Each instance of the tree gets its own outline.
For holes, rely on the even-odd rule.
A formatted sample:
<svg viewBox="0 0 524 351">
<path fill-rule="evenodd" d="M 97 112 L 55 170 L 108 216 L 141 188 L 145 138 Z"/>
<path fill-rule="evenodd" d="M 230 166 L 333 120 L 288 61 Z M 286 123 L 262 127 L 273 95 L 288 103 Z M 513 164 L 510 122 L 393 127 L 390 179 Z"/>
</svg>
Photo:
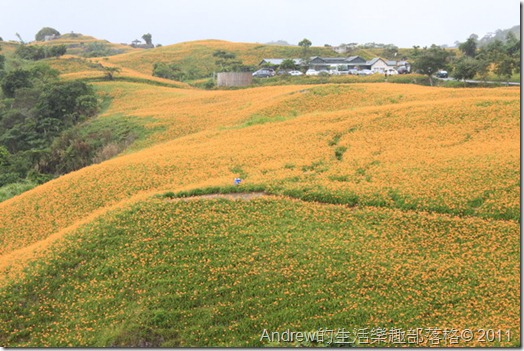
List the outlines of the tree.
<svg viewBox="0 0 524 351">
<path fill-rule="evenodd" d="M 46 57 L 46 53 L 43 46 L 37 46 L 19 45 L 15 51 L 15 55 L 23 59 L 30 60 L 38 60 L 43 59 Z"/>
<path fill-rule="evenodd" d="M 280 68 L 282 70 L 294 70 L 296 69 L 296 65 L 294 61 L 291 59 L 284 59 L 280 65 L 279 69 Z"/>
<path fill-rule="evenodd" d="M 299 42 L 298 45 L 303 48 L 302 56 L 304 64 L 305 62 L 306 64 L 309 60 L 309 48 L 311 47 L 312 43 L 311 41 L 305 38 Z"/>
<path fill-rule="evenodd" d="M 306 38 L 305 38 L 297 44 L 300 45 L 298 46 L 305 48 L 303 49 L 308 49 L 310 46 L 311 48 L 312 42 Z"/>
<path fill-rule="evenodd" d="M 399 48 L 393 44 L 388 44 L 384 46 L 382 53 L 383 57 L 391 59 L 395 57 L 398 53 Z"/>
<path fill-rule="evenodd" d="M 468 56 L 464 56 L 458 60 L 454 68 L 453 77 L 459 80 L 464 80 L 464 85 L 466 79 L 472 79 L 476 75 L 479 70 L 479 65 L 478 61 Z"/>
<path fill-rule="evenodd" d="M 47 46 L 30 45 L 32 46 L 25 45 L 21 45 L 16 48 L 15 54 L 22 59 L 31 60 L 35 61 L 50 57 L 57 57 L 61 56 L 65 54 L 67 50 L 66 46 L 62 44 L 63 45 Z"/>
<path fill-rule="evenodd" d="M 22 45 L 26 44 L 25 43 L 25 42 L 22 38 L 19 33 L 15 33 L 15 34 L 19 40 Z"/>
<path fill-rule="evenodd" d="M 0 145 L 0 166 L 4 166 L 8 164 L 8 162 L 10 154 L 6 147 Z"/>
<path fill-rule="evenodd" d="M 57 58 L 64 55 L 66 53 L 67 49 L 67 47 L 66 46 L 62 44 L 63 45 L 57 45 L 49 47 L 47 50 L 49 56 L 52 56 Z"/>
<path fill-rule="evenodd" d="M 104 69 L 105 74 L 105 78 L 108 80 L 113 80 L 114 78 L 114 74 L 121 72 L 121 69 L 118 67 L 114 67 L 102 66 L 103 71 Z"/>
<path fill-rule="evenodd" d="M 241 60 L 237 59 L 235 54 L 231 52 L 227 52 L 222 50 L 218 50 L 213 53 L 213 55 L 216 59 L 215 63 L 219 68 L 220 72 L 226 72 L 241 71 L 245 70 L 246 66 L 244 66 Z"/>
<path fill-rule="evenodd" d="M 66 127 L 70 127 L 79 122 L 81 122 L 86 118 L 95 114 L 97 110 L 97 106 L 93 106 L 94 101 L 90 96 L 95 96 L 93 88 L 82 81 L 71 81 L 65 82 L 54 83 L 44 91 L 39 100 L 37 107 L 39 111 L 39 121 L 49 118 L 53 119 L 57 119 Z"/>
<path fill-rule="evenodd" d="M 151 46 L 153 46 L 152 41 L 152 35 L 149 33 L 145 34 L 142 37 L 146 43 L 146 45 Z"/>
<path fill-rule="evenodd" d="M 41 29 L 35 36 L 36 41 L 44 41 L 46 36 L 50 36 L 54 35 L 56 36 L 60 36 L 60 31 L 59 33 L 56 29 L 49 27 L 45 27 Z"/>
<path fill-rule="evenodd" d="M 153 67 L 153 76 L 168 79 L 180 81 L 184 80 L 185 76 L 184 72 L 180 68 L 176 63 L 169 64 L 162 62 L 156 62 Z"/>
<path fill-rule="evenodd" d="M 487 81 L 487 78 L 490 71 L 490 67 L 491 63 L 487 59 L 482 56 L 477 55 L 476 59 L 477 63 L 477 73 L 481 80 L 485 82 Z"/>
<path fill-rule="evenodd" d="M 476 56 L 477 47 L 477 43 L 474 37 L 470 36 L 467 40 L 466 42 L 462 43 L 459 45 L 459 49 L 465 56 L 472 57 L 472 58 Z"/>
<path fill-rule="evenodd" d="M 437 46 L 438 45 L 433 44 L 430 48 L 425 47 L 421 50 L 417 48 L 412 55 L 414 55 L 413 68 L 417 71 L 429 77 L 430 85 L 433 85 L 432 76 L 434 74 L 440 69 L 447 68 L 448 62 L 451 55 L 448 51 Z"/>
<path fill-rule="evenodd" d="M 17 69 L 6 74 L 2 80 L 1 85 L 2 90 L 5 96 L 12 99 L 15 95 L 15 91 L 20 88 L 27 87 L 31 87 L 32 83 L 30 79 L 31 75 L 29 71 L 21 69 Z"/>
<path fill-rule="evenodd" d="M 495 74 L 496 74 L 501 78 L 505 78 L 507 83 L 509 84 L 509 80 L 511 77 L 514 71 L 515 67 L 515 60 L 510 56 L 504 53 L 500 55 L 499 60 L 496 64 L 495 70 Z"/>
</svg>

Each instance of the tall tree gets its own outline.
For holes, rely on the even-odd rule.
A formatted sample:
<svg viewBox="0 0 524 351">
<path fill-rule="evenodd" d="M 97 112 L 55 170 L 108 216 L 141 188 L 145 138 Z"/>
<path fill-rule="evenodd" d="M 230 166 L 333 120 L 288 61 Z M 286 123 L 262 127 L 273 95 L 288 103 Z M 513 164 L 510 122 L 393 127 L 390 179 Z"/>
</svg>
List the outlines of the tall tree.
<svg viewBox="0 0 524 351">
<path fill-rule="evenodd" d="M 466 79 L 472 79 L 476 75 L 479 70 L 479 63 L 476 59 L 466 56 L 459 58 L 455 66 L 453 73 L 453 77 L 459 80 L 464 80 L 464 86 Z"/>
<path fill-rule="evenodd" d="M 309 49 L 312 45 L 312 42 L 306 38 L 305 38 L 298 43 L 298 44 L 303 50 L 302 55 L 303 63 L 306 64 L 308 63 L 309 59 Z"/>
<path fill-rule="evenodd" d="M 516 68 L 516 61 L 509 55 L 505 53 L 502 53 L 499 57 L 498 63 L 497 61 L 496 63 L 495 72 L 499 77 L 504 78 L 509 85 L 509 81 L 514 72 Z"/>
<path fill-rule="evenodd" d="M 5 57 L 4 55 L 0 55 L 0 71 L 4 70 L 5 61 Z M 0 51 L 2 51 L 2 47 L 0 47 Z"/>
<path fill-rule="evenodd" d="M 282 70 L 294 70 L 296 69 L 296 65 L 294 61 L 291 59 L 284 59 L 280 65 L 279 68 Z"/>
<path fill-rule="evenodd" d="M 142 35 L 142 39 L 146 42 L 146 45 L 151 46 L 152 46 L 152 35 L 149 33 Z"/>
<path fill-rule="evenodd" d="M 60 36 L 60 31 L 59 33 L 56 29 L 49 27 L 45 27 L 41 29 L 35 36 L 36 41 L 44 41 L 46 36 L 50 36 L 54 35 L 56 36 Z"/>
<path fill-rule="evenodd" d="M 477 47 L 477 43 L 474 37 L 470 36 L 466 41 L 466 42 L 460 44 L 459 46 L 459 50 L 466 56 L 471 57 L 475 57 L 476 55 Z"/>
<path fill-rule="evenodd" d="M 421 50 L 417 48 L 412 56 L 414 56 L 413 66 L 414 70 L 419 72 L 429 77 L 430 85 L 433 85 L 432 75 L 436 73 L 440 69 L 447 69 L 448 65 L 448 61 L 451 56 L 451 53 L 445 50 L 434 44 L 429 48 L 425 47 Z"/>
</svg>

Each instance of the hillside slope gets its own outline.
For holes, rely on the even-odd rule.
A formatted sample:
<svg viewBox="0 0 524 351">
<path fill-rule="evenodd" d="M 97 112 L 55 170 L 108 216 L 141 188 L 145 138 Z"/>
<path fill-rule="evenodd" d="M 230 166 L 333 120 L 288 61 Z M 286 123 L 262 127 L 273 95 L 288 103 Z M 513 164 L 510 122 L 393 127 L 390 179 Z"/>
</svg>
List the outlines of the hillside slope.
<svg viewBox="0 0 524 351">
<path fill-rule="evenodd" d="M 297 58 L 303 55 L 302 48 L 294 46 L 280 46 L 249 43 L 240 43 L 217 40 L 203 40 L 197 41 L 185 42 L 143 51 L 132 52 L 111 57 L 109 61 L 118 65 L 132 69 L 145 74 L 151 74 L 155 63 L 160 62 L 177 64 L 184 70 L 195 70 L 199 75 L 210 76 L 216 70 L 215 65 L 216 58 L 212 56 L 216 50 L 221 50 L 233 53 L 246 65 L 258 65 L 263 58 Z M 316 47 L 311 47 L 308 53 L 312 56 L 337 56 L 330 48 Z"/>
<path fill-rule="evenodd" d="M 17 311 L 0 327 L 0 343 L 11 346 L 91 346 L 256 345 L 261 328 L 308 330 L 329 326 L 367 327 L 393 324 L 406 328 L 421 320 L 429 326 L 512 328 L 512 340 L 502 344 L 515 345 L 519 337 L 519 271 L 520 169 L 520 97 L 518 88 L 448 89 L 382 83 L 370 84 L 265 87 L 230 91 L 202 91 L 119 81 L 96 83 L 97 90 L 112 97 L 112 104 L 103 116 L 127 116 L 158 130 L 126 154 L 61 177 L 0 204 L 0 294 L 6 301 L 3 312 Z M 171 203 L 151 197 L 168 192 L 231 185 L 235 177 L 243 178 L 243 188 L 255 187 L 285 198 L 257 200 L 250 204 L 223 202 Z M 259 274 L 263 266 L 248 266 L 243 260 L 258 251 L 279 275 Z M 47 312 L 44 319 L 49 327 L 39 329 L 34 307 Z M 278 301 L 265 320 L 258 303 Z M 129 58 L 134 70 L 144 70 L 148 62 Z M 319 279 L 296 280 L 295 270 L 309 277 L 320 271 Z M 130 337 L 143 327 L 148 331 L 146 336 Z M 362 269 L 351 273 L 346 269 L 351 262 Z M 303 306 L 293 302 L 296 295 L 304 296 Z M 210 336 L 194 332 L 213 327 Z M 33 282 L 47 282 L 35 293 Z M 314 303 L 319 305 L 309 312 L 302 307 Z M 23 291 L 19 301 L 9 291 Z M 310 201 L 331 203 L 327 209 Z M 94 307 L 100 312 L 97 318 L 89 314 Z M 227 248 L 239 248 L 232 257 Z M 140 261 L 141 269 L 128 270 Z M 260 230 L 262 243 L 254 239 Z M 411 271 L 416 279 L 404 278 Z M 75 333 L 57 333 L 75 328 Z M 110 60 L 115 65 L 122 56 Z M 305 200 L 298 203 L 288 197 Z"/>
</svg>

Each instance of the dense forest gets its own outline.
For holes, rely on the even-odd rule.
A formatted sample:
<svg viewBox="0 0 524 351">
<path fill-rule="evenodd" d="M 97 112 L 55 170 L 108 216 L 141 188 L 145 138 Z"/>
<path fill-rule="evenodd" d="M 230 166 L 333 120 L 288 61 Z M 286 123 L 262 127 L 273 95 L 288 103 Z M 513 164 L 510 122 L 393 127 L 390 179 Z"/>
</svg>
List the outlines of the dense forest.
<svg viewBox="0 0 524 351">
<path fill-rule="evenodd" d="M 124 121 L 94 118 L 108 102 L 96 94 L 95 89 L 86 82 L 78 80 L 61 80 L 58 72 L 48 66 L 43 58 L 48 57 L 47 53 L 65 53 L 63 46 L 54 49 L 35 46 L 20 45 L 14 54 L 7 59 L 5 55 L 0 56 L 0 201 L 58 176 L 104 160 L 113 157 L 134 141 L 133 128 Z"/>
</svg>

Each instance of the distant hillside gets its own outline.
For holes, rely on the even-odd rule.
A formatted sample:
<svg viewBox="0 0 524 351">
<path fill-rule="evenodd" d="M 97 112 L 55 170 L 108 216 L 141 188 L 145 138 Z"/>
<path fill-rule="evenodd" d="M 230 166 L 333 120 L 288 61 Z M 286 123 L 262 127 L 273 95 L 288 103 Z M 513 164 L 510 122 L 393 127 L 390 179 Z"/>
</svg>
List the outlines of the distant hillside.
<svg viewBox="0 0 524 351">
<path fill-rule="evenodd" d="M 278 40 L 276 41 L 272 41 L 265 44 L 270 45 L 274 45 L 289 46 L 293 46 L 293 45 L 284 40 Z"/>
<path fill-rule="evenodd" d="M 241 43 L 218 40 L 201 40 L 176 44 L 147 50 L 135 51 L 110 57 L 109 62 L 121 66 L 126 67 L 145 74 L 152 74 L 154 64 L 159 62 L 177 65 L 182 71 L 193 71 L 197 76 L 210 77 L 217 69 L 215 64 L 216 58 L 212 56 L 217 49 L 233 53 L 246 65 L 258 65 L 263 58 L 298 58 L 303 56 L 303 48 L 298 46 L 248 43 Z M 345 54 L 339 54 L 327 47 L 309 47 L 308 56 L 321 56 L 330 57 L 358 55 L 366 59 L 370 59 L 374 57 L 383 57 L 383 49 L 378 48 L 372 49 L 357 49 Z M 400 58 L 409 55 L 408 49 L 399 49 Z"/>
<path fill-rule="evenodd" d="M 516 25 L 511 28 L 503 30 L 498 29 L 494 32 L 488 33 L 483 37 L 479 40 L 479 46 L 487 45 L 488 44 L 496 40 L 505 41 L 507 36 L 510 32 L 514 34 L 517 38 L 520 38 L 520 25 Z"/>
<path fill-rule="evenodd" d="M 117 44 L 90 36 L 72 33 L 62 35 L 60 38 L 46 42 L 33 42 L 28 45 L 67 45 L 67 52 L 66 57 L 71 58 L 75 56 L 86 57 L 108 57 L 104 64 L 116 65 L 122 68 L 132 70 L 146 76 L 152 77 L 154 63 L 164 63 L 177 66 L 181 71 L 190 72 L 193 77 L 198 78 L 211 77 L 213 73 L 218 71 L 215 63 L 217 58 L 212 55 L 218 50 L 234 53 L 237 59 L 241 60 L 244 65 L 257 66 L 263 58 L 298 58 L 303 56 L 303 48 L 281 41 L 264 44 L 256 43 L 242 43 L 219 40 L 201 40 L 181 43 L 148 49 L 136 48 L 123 44 Z M 328 47 L 309 47 L 307 55 L 329 57 L 358 55 L 366 59 L 377 57 L 387 58 L 381 48 L 359 48 L 344 54 L 338 54 Z M 63 73 L 72 74 L 77 78 L 82 78 L 100 76 L 101 71 L 95 67 L 85 67 L 81 69 L 76 67 L 63 69 L 56 67 Z M 4 49 L 4 53 L 13 53 L 19 44 L 14 42 L 0 44 Z M 409 55 L 409 49 L 398 49 L 399 57 L 405 57 Z M 59 63 L 52 63 L 53 66 L 63 66 Z"/>
<path fill-rule="evenodd" d="M 520 39 L 521 35 L 520 34 L 520 25 L 516 25 L 508 29 L 497 29 L 496 31 L 487 33 L 482 37 L 476 34 L 471 34 L 478 37 L 478 45 L 479 47 L 487 45 L 495 40 L 499 40 L 503 42 L 506 41 L 506 38 L 509 32 L 513 33 L 516 37 Z M 463 39 L 454 43 L 466 41 Z"/>
<path fill-rule="evenodd" d="M 34 42 L 31 44 L 40 45 L 66 45 L 68 54 L 82 56 L 104 56 L 120 54 L 135 51 L 141 51 L 128 45 L 112 43 L 108 41 L 95 38 L 94 37 L 85 35 L 72 33 L 73 34 L 65 34 L 56 39 L 45 42 Z M 91 55 L 89 54 L 95 51 L 100 51 L 101 55 Z"/>
<path fill-rule="evenodd" d="M 179 65 L 182 70 L 192 69 L 197 71 L 199 75 L 205 76 L 210 75 L 216 70 L 214 52 L 218 50 L 222 50 L 233 53 L 247 65 L 256 65 L 264 58 L 292 58 L 301 57 L 302 53 L 302 48 L 297 46 L 287 46 L 247 43 L 240 43 L 217 40 L 201 40 L 175 44 L 148 50 L 138 51 L 116 56 L 110 58 L 110 62 L 147 74 L 151 74 L 154 64 L 158 62 L 171 63 Z M 309 50 L 309 56 L 338 56 L 331 49 L 322 47 L 311 47 Z"/>
</svg>

